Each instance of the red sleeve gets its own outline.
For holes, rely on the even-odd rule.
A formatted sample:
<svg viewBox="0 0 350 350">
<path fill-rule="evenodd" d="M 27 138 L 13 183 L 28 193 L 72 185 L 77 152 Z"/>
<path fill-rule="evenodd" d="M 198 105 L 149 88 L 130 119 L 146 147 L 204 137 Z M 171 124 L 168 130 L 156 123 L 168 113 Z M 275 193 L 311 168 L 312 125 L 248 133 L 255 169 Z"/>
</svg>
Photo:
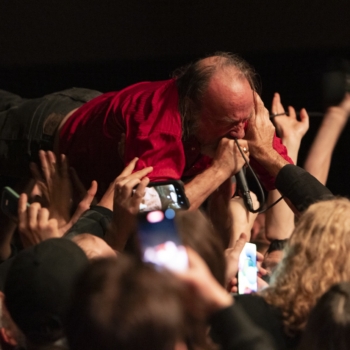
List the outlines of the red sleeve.
<svg viewBox="0 0 350 350">
<path fill-rule="evenodd" d="M 258 160 L 252 157 L 250 157 L 250 164 L 256 173 L 259 179 L 262 183 L 264 185 L 265 189 L 269 191 L 275 189 L 275 178 L 271 176 L 259 162 Z M 289 156 L 288 155 L 286 147 L 283 145 L 281 139 L 274 135 L 273 144 L 273 148 L 286 160 L 291 164 L 293 164 L 293 162 Z"/>
<path fill-rule="evenodd" d="M 130 147 L 127 143 L 125 150 L 128 150 L 126 156 L 126 162 L 129 163 L 135 156 L 139 157 L 139 160 L 134 171 L 140 170 L 149 166 L 153 166 L 153 171 L 148 176 L 151 181 L 164 181 L 173 179 L 178 180 L 181 178 L 185 165 L 185 159 L 182 142 L 178 137 L 165 133 L 153 133 L 150 135 L 142 136 L 138 136 L 137 139 L 129 138 Z"/>
</svg>

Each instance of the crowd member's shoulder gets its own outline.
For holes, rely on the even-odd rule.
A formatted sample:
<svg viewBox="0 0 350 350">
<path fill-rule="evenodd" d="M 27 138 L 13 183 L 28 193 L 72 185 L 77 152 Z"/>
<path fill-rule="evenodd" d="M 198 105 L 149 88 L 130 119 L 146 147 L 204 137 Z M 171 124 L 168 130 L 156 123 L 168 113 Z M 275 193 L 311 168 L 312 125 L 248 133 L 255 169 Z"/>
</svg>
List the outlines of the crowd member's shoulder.
<svg viewBox="0 0 350 350">
<path fill-rule="evenodd" d="M 247 294 L 243 295 L 234 295 L 235 302 L 243 308 L 246 313 L 255 324 L 270 334 L 274 340 L 278 349 L 296 349 L 299 342 L 299 337 L 292 338 L 285 334 L 283 329 L 282 314 L 279 309 L 267 303 L 263 297 L 257 294 Z"/>
</svg>

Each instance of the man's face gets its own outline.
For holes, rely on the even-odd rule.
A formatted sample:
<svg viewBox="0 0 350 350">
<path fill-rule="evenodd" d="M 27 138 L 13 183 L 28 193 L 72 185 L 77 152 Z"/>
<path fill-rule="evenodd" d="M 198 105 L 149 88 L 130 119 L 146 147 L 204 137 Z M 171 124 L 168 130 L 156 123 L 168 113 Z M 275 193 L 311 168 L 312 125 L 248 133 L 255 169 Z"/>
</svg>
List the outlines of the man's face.
<svg viewBox="0 0 350 350">
<path fill-rule="evenodd" d="M 204 95 L 202 106 L 197 116 L 197 125 L 196 136 L 199 142 L 203 145 L 211 145 L 215 147 L 223 137 L 242 139 L 245 135 L 244 127 L 246 123 L 252 115 L 254 108 L 254 103 L 253 92 L 248 81 L 244 78 L 239 77 L 230 71 L 223 70 L 214 74 L 209 83 L 208 89 Z"/>
</svg>

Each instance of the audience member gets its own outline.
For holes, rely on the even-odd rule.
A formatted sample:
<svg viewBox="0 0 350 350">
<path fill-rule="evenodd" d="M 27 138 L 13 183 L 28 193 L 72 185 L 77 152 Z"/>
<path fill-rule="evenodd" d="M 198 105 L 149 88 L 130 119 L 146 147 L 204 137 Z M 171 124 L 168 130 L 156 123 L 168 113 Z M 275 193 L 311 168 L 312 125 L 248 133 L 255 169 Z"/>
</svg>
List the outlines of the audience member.
<svg viewBox="0 0 350 350">
<path fill-rule="evenodd" d="M 77 276 L 87 264 L 88 260 L 83 251 L 73 242 L 63 239 L 50 239 L 24 250 L 14 257 L 7 273 L 4 289 L 5 294 L 3 307 L 7 309 L 9 315 L 18 329 L 18 334 L 23 334 L 27 350 L 46 348 L 53 346 L 61 346 L 65 349 L 63 323 L 69 305 L 73 284 Z M 12 340 L 17 343 L 17 338 Z M 22 345 L 18 339 L 18 345 Z"/>
<path fill-rule="evenodd" d="M 349 349 L 350 345 L 350 335 L 349 331 L 350 323 L 350 282 L 342 282 L 331 287 L 319 300 L 311 312 L 298 350 L 333 350 L 331 349 L 344 350 Z"/>
<path fill-rule="evenodd" d="M 285 147 L 295 163 L 301 139 L 308 127 L 307 111 L 301 110 L 299 122 L 291 106 L 287 118 L 279 94 L 275 94 L 272 105 L 273 120 L 282 138 L 283 145 L 277 137 L 269 113 L 257 93 L 252 70 L 244 61 L 231 54 L 219 53 L 184 68 L 168 81 L 136 84 L 118 92 L 104 94 L 77 88 L 28 102 L 6 92 L 0 94 L 10 99 L 0 117 L 0 124 L 7 126 L 0 131 L 0 166 L 6 164 L 11 175 L 18 175 L 17 162 L 27 163 L 24 153 L 42 148 L 68 151 L 68 156 L 55 156 L 52 151 L 39 151 L 40 166 L 30 165 L 36 184 L 34 192 L 20 195 L 18 210 L 18 228 L 24 250 L 17 255 L 9 244 L 16 224 L 9 225 L 0 246 L 0 280 L 1 298 L 3 302 L 1 335 L 8 347 L 22 347 L 28 349 L 67 349 L 63 325 L 68 303 L 70 306 L 66 327 L 70 350 L 89 349 L 214 349 L 218 346 L 224 350 L 238 349 L 259 350 L 296 348 L 307 322 L 314 322 L 309 314 L 320 298 L 333 284 L 350 280 L 347 232 L 350 200 L 334 197 L 330 191 L 308 172 L 292 164 Z M 174 179 L 185 180 L 185 190 L 191 204 L 190 211 L 177 213 L 175 220 L 180 237 L 187 250 L 189 265 L 185 271 L 175 273 L 142 262 L 137 249 L 136 220 L 149 180 Z M 239 255 L 250 236 L 256 215 L 245 208 L 242 198 L 233 198 L 231 177 L 243 167 L 244 161 L 234 137 L 268 189 L 277 188 L 269 197 L 270 203 L 282 194 L 285 199 L 268 212 L 266 222 L 267 238 L 289 238 L 294 222 L 294 215 L 289 208 L 300 218 L 287 245 L 282 262 L 282 241 L 273 241 L 264 257 L 258 254 L 259 292 L 254 295 L 232 297 L 228 292 L 236 292 Z M 11 124 L 10 117 L 17 118 L 24 125 L 35 120 L 36 134 L 30 143 L 6 139 Z M 262 275 L 273 275 L 270 287 L 262 290 Z M 68 167 L 67 158 L 77 169 L 77 174 Z M 195 210 L 206 200 L 205 211 Z M 29 136 L 29 127 L 24 127 L 23 136 Z M 305 344 L 310 344 L 310 337 L 305 333 Z M 8 158 L 18 151 L 18 159 Z M 89 189 L 85 190 L 78 176 Z M 76 282 L 72 300 L 70 294 Z M 251 194 L 256 205 L 257 197 Z"/>
<path fill-rule="evenodd" d="M 331 200 L 323 201 L 313 204 L 302 214 L 286 247 L 284 257 L 273 278 L 270 288 L 264 290 L 258 295 L 240 296 L 237 300 L 256 323 L 269 332 L 275 339 L 279 349 L 296 349 L 301 334 L 305 327 L 311 310 L 319 299 L 333 284 L 350 280 L 350 261 L 348 253 L 350 246 L 350 241 L 348 233 L 349 221 L 350 200 L 343 198 L 337 198 Z"/>
</svg>

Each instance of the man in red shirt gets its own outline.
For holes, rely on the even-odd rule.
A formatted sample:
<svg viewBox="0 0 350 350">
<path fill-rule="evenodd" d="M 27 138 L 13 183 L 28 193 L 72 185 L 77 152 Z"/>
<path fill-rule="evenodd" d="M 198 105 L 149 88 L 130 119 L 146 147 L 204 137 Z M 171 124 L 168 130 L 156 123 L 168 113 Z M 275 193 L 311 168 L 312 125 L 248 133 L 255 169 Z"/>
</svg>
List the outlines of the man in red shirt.
<svg viewBox="0 0 350 350">
<path fill-rule="evenodd" d="M 135 171 L 153 165 L 153 171 L 148 175 L 152 181 L 161 181 L 180 178 L 186 182 L 185 191 L 193 208 L 197 207 L 217 188 L 227 179 L 239 171 L 244 163 L 233 139 L 244 139 L 246 123 L 254 112 L 254 93 L 255 89 L 252 70 L 245 62 L 233 55 L 223 54 L 203 59 L 184 69 L 177 78 L 164 81 L 139 83 L 128 87 L 120 91 L 103 94 L 82 106 L 65 121 L 59 132 L 59 153 L 66 154 L 71 164 L 77 171 L 86 186 L 95 178 L 103 191 L 135 156 L 139 158 Z M 251 162 L 267 189 L 273 189 L 273 181 L 251 154 Z M 274 148 L 289 161 L 286 150 L 278 138 L 274 138 Z M 123 155 L 118 154 L 118 144 L 123 134 L 125 134 L 125 151 Z M 246 142 L 242 140 L 240 144 L 247 148 Z"/>
<path fill-rule="evenodd" d="M 76 108 L 71 107 L 55 133 L 55 152 L 66 154 L 70 163 L 76 170 L 83 183 L 88 187 L 92 180 L 97 180 L 101 194 L 129 162 L 135 157 L 139 158 L 135 171 L 148 166 L 153 166 L 153 171 L 149 175 L 151 181 L 181 179 L 185 181 L 185 190 L 192 208 L 197 208 L 218 187 L 242 168 L 244 161 L 233 139 L 237 137 L 242 148 L 247 148 L 247 158 L 249 154 L 247 143 L 244 139 L 246 124 L 255 111 L 256 94 L 253 71 L 245 61 L 231 54 L 221 53 L 196 62 L 180 71 L 175 78 L 165 81 L 137 83 L 120 91 L 102 94 Z M 274 182 L 251 154 L 251 163 L 267 189 L 274 188 Z M 275 149 L 286 159 L 291 162 L 281 141 L 275 137 L 273 143 Z M 122 156 L 118 151 L 118 144 L 122 138 L 125 134 L 125 150 Z"/>
</svg>

